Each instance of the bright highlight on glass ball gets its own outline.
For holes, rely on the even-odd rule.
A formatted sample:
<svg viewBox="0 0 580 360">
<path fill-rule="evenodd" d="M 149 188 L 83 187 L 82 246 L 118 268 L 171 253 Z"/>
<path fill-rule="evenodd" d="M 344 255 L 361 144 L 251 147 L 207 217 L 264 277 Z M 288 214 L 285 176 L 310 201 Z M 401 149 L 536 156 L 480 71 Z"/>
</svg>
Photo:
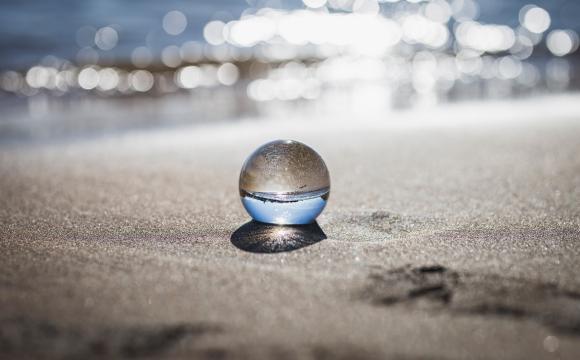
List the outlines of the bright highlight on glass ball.
<svg viewBox="0 0 580 360">
<path fill-rule="evenodd" d="M 327 167 L 318 153 L 303 143 L 291 140 L 277 140 L 262 145 L 249 156 L 245 162 L 240 173 L 239 188 L 242 204 L 254 220 L 266 223 L 295 225 L 312 223 L 325 207 L 329 196 L 330 188 L 330 179 Z"/>
</svg>

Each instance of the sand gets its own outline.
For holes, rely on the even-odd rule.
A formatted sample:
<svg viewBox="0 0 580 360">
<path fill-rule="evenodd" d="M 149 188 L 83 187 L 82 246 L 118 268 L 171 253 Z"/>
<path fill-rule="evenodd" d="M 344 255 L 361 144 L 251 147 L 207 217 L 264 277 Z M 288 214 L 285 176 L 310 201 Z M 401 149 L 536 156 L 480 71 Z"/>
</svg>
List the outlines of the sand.
<svg viewBox="0 0 580 360">
<path fill-rule="evenodd" d="M 289 119 L 284 121 L 252 120 L 123 133 L 106 137 L 21 144 L 6 144 L 0 148 L 0 357 L 13 358 L 150 358 L 339 359 L 580 358 L 580 110 L 577 95 L 498 103 L 475 103 L 387 114 L 383 120 Z M 243 159 L 257 146 L 275 138 L 294 138 L 316 148 L 328 164 L 332 183 L 329 205 L 315 224 L 304 228 L 267 226 L 250 222 L 239 201 L 237 181 Z"/>
</svg>

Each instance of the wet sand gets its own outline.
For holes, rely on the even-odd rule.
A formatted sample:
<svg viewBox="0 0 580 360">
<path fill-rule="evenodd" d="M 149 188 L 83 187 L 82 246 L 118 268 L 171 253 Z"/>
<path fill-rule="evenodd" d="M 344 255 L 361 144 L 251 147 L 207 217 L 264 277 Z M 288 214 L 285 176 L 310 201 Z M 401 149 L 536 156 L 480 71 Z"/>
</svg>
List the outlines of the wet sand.
<svg viewBox="0 0 580 360">
<path fill-rule="evenodd" d="M 9 358 L 49 358 L 134 357 L 157 358 L 338 359 L 580 358 L 580 110 L 576 95 L 513 102 L 453 105 L 439 109 L 389 113 L 386 121 L 329 122 L 291 119 L 279 122 L 251 121 L 129 133 L 101 138 L 28 145 L 13 144 L 0 147 L 0 355 Z M 259 145 L 274 138 L 295 138 L 317 149 L 328 164 L 332 182 L 330 201 L 317 223 L 307 227 L 274 227 L 251 223 L 238 198 L 238 172 L 245 157 Z"/>
</svg>

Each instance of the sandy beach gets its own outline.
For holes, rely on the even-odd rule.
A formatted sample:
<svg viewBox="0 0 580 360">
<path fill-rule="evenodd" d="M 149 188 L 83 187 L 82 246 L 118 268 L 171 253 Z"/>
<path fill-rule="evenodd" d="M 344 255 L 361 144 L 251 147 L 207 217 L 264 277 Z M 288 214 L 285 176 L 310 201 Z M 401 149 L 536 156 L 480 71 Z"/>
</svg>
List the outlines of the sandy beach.
<svg viewBox="0 0 580 360">
<path fill-rule="evenodd" d="M 0 356 L 4 358 L 90 358 L 313 359 L 580 359 L 580 111 L 578 94 L 509 102 L 471 103 L 389 113 L 382 119 L 288 119 L 272 123 L 263 119 L 127 132 L 109 136 L 36 143 L 31 145 L 5 144 L 0 149 Z M 327 162 L 332 182 L 329 204 L 316 224 L 305 227 L 277 227 L 250 223 L 238 196 L 238 175 L 244 158 L 259 145 L 277 138 L 297 139 L 315 148 Z"/>
</svg>

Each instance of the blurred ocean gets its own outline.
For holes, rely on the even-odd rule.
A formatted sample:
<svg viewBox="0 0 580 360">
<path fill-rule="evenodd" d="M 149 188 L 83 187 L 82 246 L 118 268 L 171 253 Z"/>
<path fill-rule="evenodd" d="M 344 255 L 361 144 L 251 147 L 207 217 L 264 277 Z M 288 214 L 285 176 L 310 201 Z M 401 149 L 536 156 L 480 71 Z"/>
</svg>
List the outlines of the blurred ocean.
<svg viewBox="0 0 580 360">
<path fill-rule="evenodd" d="M 305 7 L 301 0 L 264 1 L 260 0 L 216 0 L 206 1 L 164 0 L 83 0 L 20 0 L 0 2 L 0 70 L 15 69 L 25 69 L 37 63 L 49 54 L 66 59 L 74 59 L 82 45 L 77 32 L 84 26 L 97 28 L 113 24 L 119 33 L 118 45 L 111 51 L 104 52 L 99 55 L 109 63 L 128 60 L 133 49 L 140 46 L 146 46 L 158 55 L 164 47 L 173 44 L 180 44 L 189 40 L 203 40 L 203 27 L 209 20 L 218 19 L 224 21 L 235 19 L 246 9 L 266 7 L 285 9 L 296 9 Z M 566 28 L 580 31 L 580 0 L 545 0 L 539 1 L 517 0 L 487 0 L 478 2 L 479 8 L 478 22 L 502 24 L 514 27 L 518 24 L 518 12 L 525 5 L 531 3 L 546 9 L 552 17 L 551 28 Z M 170 10 L 178 10 L 186 15 L 188 22 L 186 30 L 177 36 L 170 35 L 163 31 L 162 18 Z M 391 4 L 382 5 L 387 10 Z"/>
<path fill-rule="evenodd" d="M 544 0 L 531 3 L 526 0 L 186 0 L 21 0 L 0 2 L 0 104 L 4 111 L 0 124 L 0 143 L 34 139 L 50 140 L 69 136 L 101 134 L 141 128 L 154 128 L 221 121 L 237 121 L 248 117 L 277 121 L 281 119 L 342 119 L 346 121 L 365 119 L 387 120 L 392 110 L 432 106 L 452 102 L 478 100 L 501 100 L 570 92 L 580 89 L 580 20 L 580 0 Z"/>
</svg>

